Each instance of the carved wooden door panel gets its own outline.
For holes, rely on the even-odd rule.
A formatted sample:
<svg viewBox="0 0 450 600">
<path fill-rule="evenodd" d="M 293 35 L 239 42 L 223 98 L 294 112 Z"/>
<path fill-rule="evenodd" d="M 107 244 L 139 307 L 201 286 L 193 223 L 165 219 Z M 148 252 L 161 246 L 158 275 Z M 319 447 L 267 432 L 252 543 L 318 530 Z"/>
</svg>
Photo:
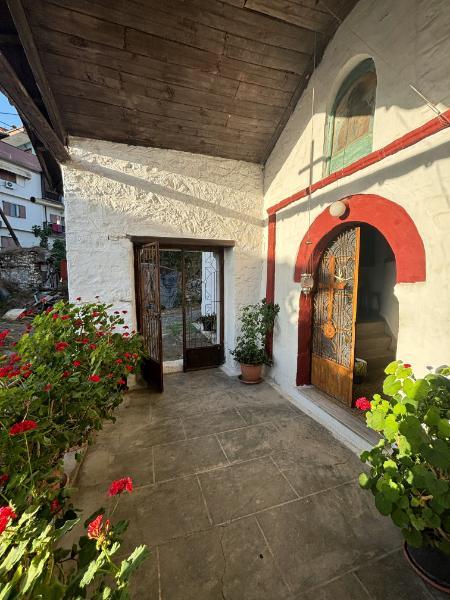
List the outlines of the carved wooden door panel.
<svg viewBox="0 0 450 600">
<path fill-rule="evenodd" d="M 317 272 L 317 285 L 314 299 L 312 361 L 311 381 L 316 386 L 332 396 L 351 406 L 352 396 L 355 338 L 355 327 L 357 300 L 360 238 L 360 227 L 346 230 L 330 243 L 319 264 Z"/>
<path fill-rule="evenodd" d="M 157 241 L 145 245 L 137 250 L 136 262 L 137 272 L 137 285 L 139 309 L 138 311 L 140 332 L 143 337 L 145 350 L 147 355 L 143 362 L 142 374 L 144 378 L 150 386 L 161 392 L 163 391 L 163 369 L 162 332 L 160 298 L 160 268 L 159 245 Z"/>
</svg>

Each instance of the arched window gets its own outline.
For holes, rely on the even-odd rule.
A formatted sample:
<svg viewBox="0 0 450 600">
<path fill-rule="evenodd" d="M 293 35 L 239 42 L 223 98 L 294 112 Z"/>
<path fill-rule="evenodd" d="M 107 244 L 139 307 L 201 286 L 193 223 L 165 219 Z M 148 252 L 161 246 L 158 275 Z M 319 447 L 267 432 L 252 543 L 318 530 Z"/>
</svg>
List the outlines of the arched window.
<svg viewBox="0 0 450 600">
<path fill-rule="evenodd" d="M 373 59 L 367 59 L 362 62 L 346 77 L 339 90 L 330 114 L 328 118 L 326 152 L 327 159 L 326 172 L 331 173 L 349 164 L 371 152 L 377 78 Z"/>
</svg>

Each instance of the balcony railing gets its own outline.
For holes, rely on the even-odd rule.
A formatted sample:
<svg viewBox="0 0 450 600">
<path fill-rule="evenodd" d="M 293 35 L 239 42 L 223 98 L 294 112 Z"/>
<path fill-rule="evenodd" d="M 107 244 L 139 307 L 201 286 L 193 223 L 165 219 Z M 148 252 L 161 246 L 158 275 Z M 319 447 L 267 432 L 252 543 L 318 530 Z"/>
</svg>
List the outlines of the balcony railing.
<svg viewBox="0 0 450 600">
<path fill-rule="evenodd" d="M 59 237 L 64 237 L 65 233 L 65 226 L 63 225 L 44 221 L 43 224 L 44 227 L 48 226 L 50 227 L 52 232 L 52 236 Z"/>
</svg>

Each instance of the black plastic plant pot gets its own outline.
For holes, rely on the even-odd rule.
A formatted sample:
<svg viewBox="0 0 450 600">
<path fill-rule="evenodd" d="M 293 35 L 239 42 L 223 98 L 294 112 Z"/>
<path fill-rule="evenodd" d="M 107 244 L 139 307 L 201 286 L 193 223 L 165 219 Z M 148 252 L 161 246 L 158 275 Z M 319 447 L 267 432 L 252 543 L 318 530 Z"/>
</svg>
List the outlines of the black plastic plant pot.
<svg viewBox="0 0 450 600">
<path fill-rule="evenodd" d="M 450 556 L 431 546 L 426 546 L 419 548 L 414 548 L 410 546 L 405 541 L 404 548 L 404 553 L 407 560 L 416 573 L 429 584 L 434 587 L 445 593 L 450 594 Z"/>
</svg>

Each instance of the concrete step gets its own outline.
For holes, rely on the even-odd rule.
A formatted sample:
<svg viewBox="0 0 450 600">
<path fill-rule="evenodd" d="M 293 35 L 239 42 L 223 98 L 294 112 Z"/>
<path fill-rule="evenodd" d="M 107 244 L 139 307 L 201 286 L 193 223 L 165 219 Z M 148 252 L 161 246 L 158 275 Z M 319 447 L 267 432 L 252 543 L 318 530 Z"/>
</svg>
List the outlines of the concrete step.
<svg viewBox="0 0 450 600">
<path fill-rule="evenodd" d="M 355 344 L 356 350 L 359 354 L 374 350 L 379 350 L 381 354 L 385 351 L 389 349 L 392 342 L 391 337 L 385 334 L 380 334 L 364 336 L 363 337 L 357 334 Z"/>
<path fill-rule="evenodd" d="M 388 353 L 380 354 L 373 356 L 362 355 L 355 353 L 355 357 L 363 359 L 367 361 L 368 365 L 368 370 L 371 374 L 375 371 L 382 370 L 391 362 L 395 360 L 395 353 Z"/>
<path fill-rule="evenodd" d="M 356 323 L 356 333 L 357 337 L 362 336 L 381 334 L 385 334 L 385 323 L 383 319 L 375 321 L 360 322 Z"/>
</svg>

